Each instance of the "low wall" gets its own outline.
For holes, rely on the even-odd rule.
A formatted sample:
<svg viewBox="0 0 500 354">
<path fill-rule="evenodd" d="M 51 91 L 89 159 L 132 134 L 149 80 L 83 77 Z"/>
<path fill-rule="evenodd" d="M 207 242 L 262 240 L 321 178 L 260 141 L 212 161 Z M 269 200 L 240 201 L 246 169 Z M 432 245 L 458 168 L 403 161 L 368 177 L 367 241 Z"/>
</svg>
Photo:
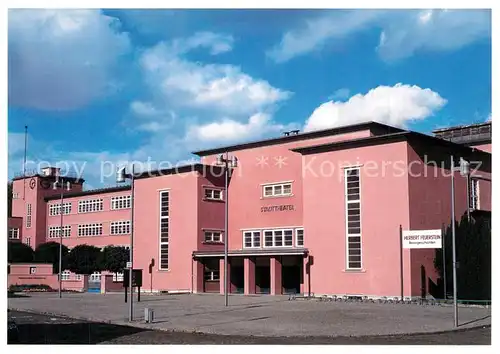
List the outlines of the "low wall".
<svg viewBox="0 0 500 354">
<path fill-rule="evenodd" d="M 8 274 L 8 288 L 12 285 L 39 285 L 41 284 L 50 286 L 53 289 L 59 289 L 58 279 L 58 275 L 24 275 Z"/>
</svg>

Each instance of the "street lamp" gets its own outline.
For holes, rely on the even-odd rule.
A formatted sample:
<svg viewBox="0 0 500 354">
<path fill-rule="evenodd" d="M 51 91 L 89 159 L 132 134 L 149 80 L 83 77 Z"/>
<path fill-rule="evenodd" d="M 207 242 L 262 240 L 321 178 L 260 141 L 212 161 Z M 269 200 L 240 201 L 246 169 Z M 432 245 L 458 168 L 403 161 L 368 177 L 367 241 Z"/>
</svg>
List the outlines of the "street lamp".
<svg viewBox="0 0 500 354">
<path fill-rule="evenodd" d="M 59 298 L 62 298 L 62 256 L 63 234 L 63 213 L 64 187 L 65 183 L 62 177 L 57 177 L 53 185 L 53 190 L 57 190 L 59 186 L 61 187 L 60 198 L 60 229 L 59 234 L 60 238 L 59 253 L 59 292 Z M 66 190 L 70 192 L 71 186 L 68 180 L 66 183 Z"/>
<path fill-rule="evenodd" d="M 470 165 L 467 161 L 460 157 L 460 162 L 458 167 L 455 167 L 455 163 L 453 155 L 451 156 L 451 215 L 452 237 L 452 252 L 453 288 L 454 310 L 454 323 L 455 327 L 458 327 L 458 312 L 457 289 L 457 271 L 456 250 L 455 227 L 455 181 L 454 173 L 459 170 L 461 177 L 467 177 L 467 184 L 469 183 Z M 469 217 L 469 185 L 467 188 L 467 212 Z"/>
<path fill-rule="evenodd" d="M 133 275 L 133 248 L 134 226 L 134 176 L 135 172 L 134 170 L 134 166 L 132 163 L 132 173 L 127 175 L 126 171 L 126 167 L 119 168 L 116 175 L 116 183 L 124 183 L 127 179 L 131 179 L 131 224 L 130 247 L 130 253 L 129 260 L 130 258 L 129 277 L 130 294 L 129 315 L 129 321 L 132 322 L 133 320 Z"/>
<path fill-rule="evenodd" d="M 225 224 L 224 257 L 224 286 L 225 306 L 228 307 L 228 291 L 227 287 L 228 283 L 227 275 L 228 271 L 228 244 L 229 240 L 228 229 L 228 202 L 229 200 L 228 195 L 229 173 L 229 168 L 234 168 L 238 166 L 238 161 L 237 157 L 233 156 L 230 159 L 227 151 L 224 157 L 222 154 L 217 157 L 216 164 L 224 167 L 225 179 Z"/>
</svg>

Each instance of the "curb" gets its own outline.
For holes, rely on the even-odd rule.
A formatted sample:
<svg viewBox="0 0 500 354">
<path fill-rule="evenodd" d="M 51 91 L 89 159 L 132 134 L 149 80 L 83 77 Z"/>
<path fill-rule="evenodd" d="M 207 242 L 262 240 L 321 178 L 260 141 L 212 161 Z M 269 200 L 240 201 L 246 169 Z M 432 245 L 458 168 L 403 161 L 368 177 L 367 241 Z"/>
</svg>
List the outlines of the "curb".
<svg viewBox="0 0 500 354">
<path fill-rule="evenodd" d="M 42 315 L 53 316 L 68 319 L 80 320 L 90 322 L 96 323 L 116 325 L 128 327 L 139 328 L 149 330 L 176 333 L 186 333 L 223 336 L 229 337 L 234 336 L 258 338 L 299 338 L 302 336 L 276 336 L 254 335 L 246 335 L 224 334 L 194 330 L 181 330 L 161 328 L 154 327 L 141 321 L 131 323 L 123 321 L 117 321 L 94 319 L 77 316 L 71 316 L 50 312 L 39 311 L 28 309 L 12 308 L 8 308 L 8 311 L 16 311 Z M 491 324 L 484 324 L 482 325 L 477 325 L 455 329 L 455 328 L 437 331 L 427 332 L 395 333 L 372 335 L 365 334 L 357 335 L 313 335 L 309 334 L 303 336 L 305 337 L 332 338 L 352 338 L 375 337 L 386 337 L 403 336 L 408 337 L 420 335 L 428 335 L 443 334 L 451 332 L 464 332 L 476 329 L 485 328 L 491 328 Z"/>
</svg>

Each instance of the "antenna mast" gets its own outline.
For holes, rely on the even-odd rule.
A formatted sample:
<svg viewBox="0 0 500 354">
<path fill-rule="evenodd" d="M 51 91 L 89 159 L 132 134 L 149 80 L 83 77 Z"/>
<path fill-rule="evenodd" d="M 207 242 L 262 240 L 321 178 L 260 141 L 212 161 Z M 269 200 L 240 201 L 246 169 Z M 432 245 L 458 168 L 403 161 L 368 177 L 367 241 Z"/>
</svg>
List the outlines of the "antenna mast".
<svg viewBox="0 0 500 354">
<path fill-rule="evenodd" d="M 23 189 L 24 187 L 23 194 L 23 200 L 25 200 L 26 182 L 26 168 L 27 150 L 27 133 L 28 127 L 29 126 L 25 125 L 25 142 L 24 153 L 23 172 Z"/>
</svg>

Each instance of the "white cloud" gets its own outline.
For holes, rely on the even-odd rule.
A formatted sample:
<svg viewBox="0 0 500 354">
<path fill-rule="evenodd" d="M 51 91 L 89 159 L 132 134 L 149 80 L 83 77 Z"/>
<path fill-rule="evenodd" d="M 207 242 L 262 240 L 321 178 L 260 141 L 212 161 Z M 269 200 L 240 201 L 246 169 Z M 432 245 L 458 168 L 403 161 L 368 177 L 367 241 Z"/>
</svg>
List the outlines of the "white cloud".
<svg viewBox="0 0 500 354">
<path fill-rule="evenodd" d="M 337 90 L 329 97 L 329 99 L 338 100 L 343 100 L 349 97 L 350 93 L 350 90 L 347 88 L 341 88 Z"/>
<path fill-rule="evenodd" d="M 202 43 L 191 39 L 187 39 L 188 45 L 182 45 L 179 40 L 174 41 L 178 44 L 161 43 L 146 51 L 141 58 L 141 64 L 147 81 L 152 91 L 162 94 L 163 101 L 168 101 L 170 105 L 200 109 L 206 109 L 223 111 L 228 114 L 240 114 L 247 115 L 255 112 L 289 98 L 292 93 L 272 87 L 266 80 L 255 79 L 244 73 L 238 66 L 218 64 L 206 64 L 190 61 L 177 55 L 178 51 L 174 48 L 185 47 L 193 48 L 192 43 Z M 205 45 L 209 42 L 205 41 Z"/>
<path fill-rule="evenodd" d="M 173 48 L 177 50 L 179 53 L 183 53 L 195 48 L 201 47 L 210 48 L 210 54 L 215 55 L 231 51 L 233 46 L 234 38 L 230 35 L 228 35 L 210 32 L 199 32 L 190 37 L 186 40 L 182 39 L 175 40 L 173 43 Z"/>
<path fill-rule="evenodd" d="M 262 113 L 257 113 L 249 118 L 247 122 L 240 122 L 229 119 L 223 119 L 219 121 L 208 123 L 204 125 L 190 127 L 186 139 L 190 140 L 194 139 L 204 141 L 218 141 L 234 141 L 238 140 L 242 141 L 259 136 L 263 135 L 267 133 L 280 131 L 284 129 L 284 125 L 273 123 L 270 115 Z"/>
<path fill-rule="evenodd" d="M 430 116 L 436 111 L 442 108 L 448 102 L 437 93 L 429 89 L 423 89 L 417 86 L 413 86 L 400 84 L 394 86 L 379 86 L 371 90 L 365 94 L 358 94 L 351 97 L 347 102 L 336 102 L 330 101 L 322 104 L 316 108 L 305 124 L 304 130 L 309 131 L 359 123 L 369 121 L 375 121 L 395 126 L 405 127 L 408 121 L 424 119 Z"/>
<path fill-rule="evenodd" d="M 103 15 L 99 10 L 18 9 L 9 11 L 9 103 L 16 105 L 45 110 L 63 110 L 76 109 L 114 90 L 116 86 L 110 73 L 116 64 L 118 59 L 130 49 L 129 35 L 119 31 L 119 21 L 115 18 Z"/>
<path fill-rule="evenodd" d="M 449 51 L 461 48 L 477 40 L 491 35 L 491 12 L 487 10 L 354 10 L 348 11 L 330 10 L 322 16 L 307 20 L 302 27 L 290 30 L 283 35 L 281 42 L 273 47 L 267 54 L 277 62 L 284 62 L 296 57 L 321 49 L 326 42 L 344 39 L 359 32 L 370 29 L 381 29 L 379 42 L 376 48 L 381 58 L 390 61 L 404 58 L 421 51 Z"/>
</svg>

